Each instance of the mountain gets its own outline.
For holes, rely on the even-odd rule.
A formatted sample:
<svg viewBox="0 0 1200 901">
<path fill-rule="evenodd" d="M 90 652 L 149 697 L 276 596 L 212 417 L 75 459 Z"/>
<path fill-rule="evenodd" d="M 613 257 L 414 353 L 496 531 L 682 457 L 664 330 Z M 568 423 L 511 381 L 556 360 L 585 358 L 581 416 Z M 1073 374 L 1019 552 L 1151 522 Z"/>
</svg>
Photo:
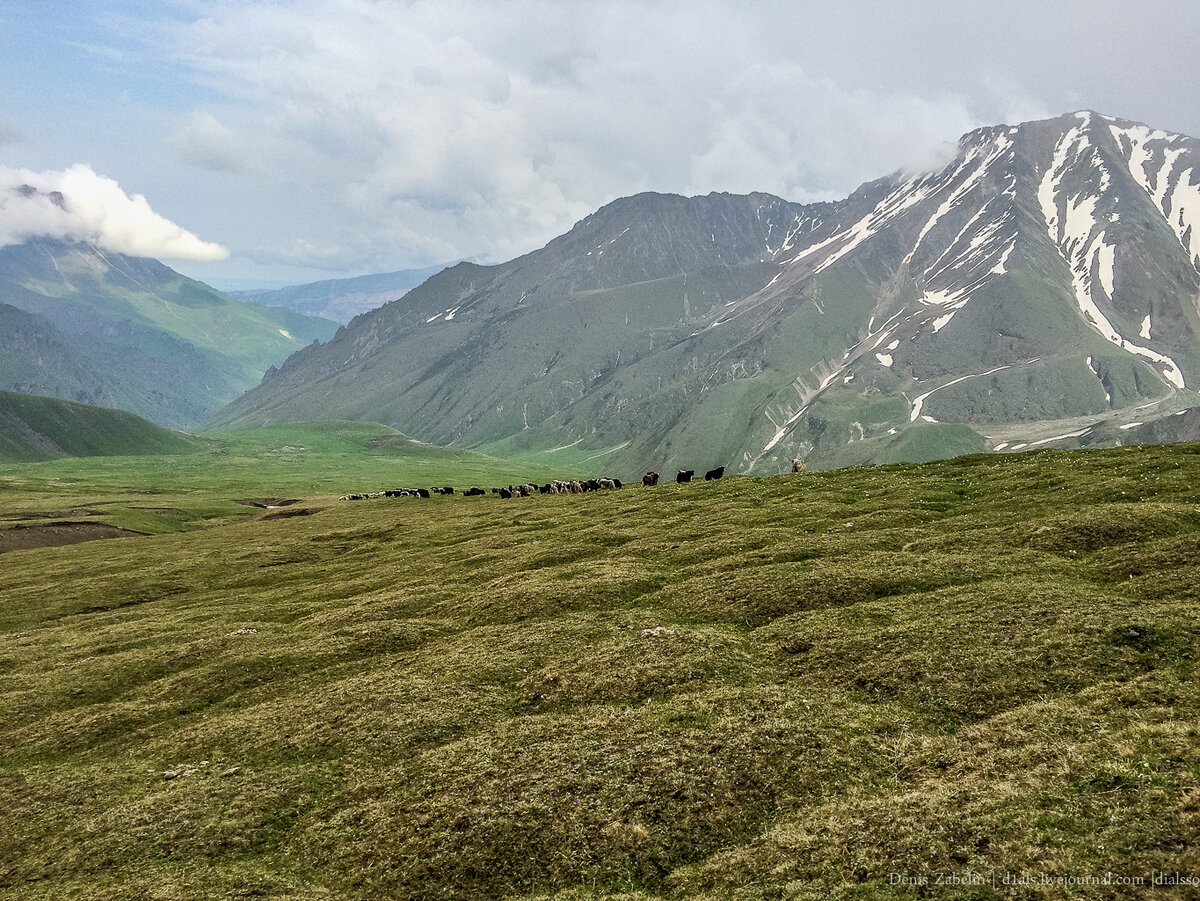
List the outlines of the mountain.
<svg viewBox="0 0 1200 901">
<path fill-rule="evenodd" d="M 0 388 L 120 408 L 167 426 L 187 426 L 199 423 L 260 380 L 266 369 L 312 341 L 331 337 L 337 327 L 334 323 L 285 310 L 240 302 L 177 273 L 157 261 L 108 252 L 91 245 L 42 239 L 0 249 Z"/>
<path fill-rule="evenodd" d="M 275 307 L 284 307 L 303 314 L 320 317 L 344 324 L 356 316 L 396 299 L 446 267 L 435 266 L 422 269 L 403 270 L 344 279 L 328 280 L 302 285 L 269 290 L 229 291 L 229 295 L 240 300 Z"/>
<path fill-rule="evenodd" d="M 0 391 L 0 462 L 31 462 L 66 457 L 191 453 L 204 446 L 200 440 L 155 425 L 144 419 L 122 411 L 32 395 Z"/>
<path fill-rule="evenodd" d="M 764 194 L 686 198 L 647 194 L 612 202 L 542 249 L 499 266 L 458 265 L 342 329 L 332 342 L 303 349 L 219 415 L 222 421 L 255 424 L 336 416 L 380 420 L 422 440 L 512 455 L 562 453 L 602 459 L 610 472 L 725 466 L 741 472 L 778 472 L 797 456 L 818 467 L 933 458 L 962 452 L 1123 441 L 1121 426 L 1157 420 L 1197 405 L 1194 385 L 1200 384 L 1200 185 L 1200 142 L 1123 120 L 1083 111 L 1051 120 L 979 129 L 961 138 L 955 158 L 938 172 L 898 173 L 864 185 L 843 201 L 801 206 Z"/>
</svg>

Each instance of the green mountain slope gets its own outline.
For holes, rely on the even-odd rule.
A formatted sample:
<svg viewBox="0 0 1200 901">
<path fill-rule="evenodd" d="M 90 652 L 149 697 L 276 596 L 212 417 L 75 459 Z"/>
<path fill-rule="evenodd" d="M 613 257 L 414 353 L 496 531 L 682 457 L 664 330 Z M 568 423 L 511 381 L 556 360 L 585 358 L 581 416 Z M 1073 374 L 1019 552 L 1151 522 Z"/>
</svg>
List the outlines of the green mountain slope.
<svg viewBox="0 0 1200 901">
<path fill-rule="evenodd" d="M 200 440 L 160 427 L 127 412 L 27 394 L 0 391 L 0 462 L 27 462 L 65 457 L 114 456 L 191 453 L 204 446 Z"/>
<path fill-rule="evenodd" d="M 262 378 L 264 370 L 310 342 L 332 336 L 335 324 L 282 309 L 242 303 L 183 276 L 156 261 L 108 253 L 87 245 L 40 240 L 0 249 L 0 303 L 39 318 L 21 320 L 20 333 L 0 331 L 0 387 L 113 405 L 169 426 L 195 425 Z M 46 353 L 37 352 L 38 341 Z"/>
<path fill-rule="evenodd" d="M 331 342 L 299 352 L 220 414 L 220 421 L 249 424 L 346 416 L 382 421 L 427 441 L 548 460 L 555 448 L 604 458 L 615 472 L 726 467 L 741 472 L 781 472 L 798 456 L 815 468 L 953 454 L 970 448 L 1017 449 L 1108 434 L 1131 421 L 1166 416 L 1200 404 L 1200 317 L 1193 302 L 1200 289 L 1200 191 L 1189 174 L 1200 165 L 1196 140 L 1088 112 L 1040 122 L 983 129 L 962 137 L 957 157 L 941 171 L 880 178 L 838 203 L 802 206 L 764 195 L 683 198 L 648 194 L 613 202 L 537 252 L 498 266 L 460 265 L 433 277 L 401 299 L 356 319 Z"/>
</svg>

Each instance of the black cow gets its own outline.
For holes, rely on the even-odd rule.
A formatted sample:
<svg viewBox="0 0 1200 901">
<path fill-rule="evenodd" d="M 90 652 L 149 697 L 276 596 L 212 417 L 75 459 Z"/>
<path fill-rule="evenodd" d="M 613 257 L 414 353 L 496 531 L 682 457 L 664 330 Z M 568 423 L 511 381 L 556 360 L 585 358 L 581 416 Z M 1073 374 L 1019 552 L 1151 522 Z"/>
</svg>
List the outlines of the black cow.
<svg viewBox="0 0 1200 901">
<path fill-rule="evenodd" d="M 676 480 L 678 484 L 682 484 L 690 482 L 695 473 L 694 469 L 686 471 L 680 471 L 677 473 Z"/>
<path fill-rule="evenodd" d="M 705 480 L 708 481 L 720 479 L 724 473 L 724 466 L 706 472 L 705 476 Z"/>
<path fill-rule="evenodd" d="M 644 486 L 649 487 L 656 486 L 659 478 L 659 473 L 655 472 L 647 472 L 643 477 L 642 482 Z"/>
</svg>

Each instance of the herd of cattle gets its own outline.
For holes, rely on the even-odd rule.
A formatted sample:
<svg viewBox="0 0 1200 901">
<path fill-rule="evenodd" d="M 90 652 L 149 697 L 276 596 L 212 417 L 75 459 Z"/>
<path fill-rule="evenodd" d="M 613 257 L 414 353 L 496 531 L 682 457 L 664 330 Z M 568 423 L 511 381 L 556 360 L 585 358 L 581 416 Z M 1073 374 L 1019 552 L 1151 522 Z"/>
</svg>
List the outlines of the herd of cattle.
<svg viewBox="0 0 1200 901">
<path fill-rule="evenodd" d="M 543 485 L 532 483 L 491 488 L 489 492 L 502 498 L 527 497 L 536 494 L 579 494 L 593 491 L 622 489 L 622 481 L 614 478 L 595 478 L 586 480 L 554 480 Z M 435 495 L 453 495 L 457 492 L 451 487 L 434 487 L 430 488 L 403 488 L 364 493 L 345 494 L 339 499 L 349 501 L 383 497 L 412 497 L 429 498 Z M 675 480 L 679 485 L 690 482 L 697 475 L 694 470 L 678 471 Z M 650 487 L 658 484 L 660 476 L 659 472 L 647 472 L 642 479 L 642 485 Z M 707 471 L 703 477 L 706 482 L 723 478 L 724 466 Z M 489 491 L 476 487 L 461 490 L 461 494 L 468 497 L 488 495 Z M 792 469 L 793 473 L 806 471 L 804 463 L 794 460 Z"/>
<path fill-rule="evenodd" d="M 543 485 L 531 483 L 513 486 L 491 488 L 490 493 L 504 498 L 527 497 L 536 494 L 579 494 L 593 491 L 622 489 L 622 482 L 614 477 L 583 480 L 554 480 Z M 340 500 L 347 501 L 384 497 L 412 497 L 429 498 L 435 495 L 455 495 L 455 489 L 450 487 L 390 489 L 374 492 L 341 495 Z M 694 470 L 677 471 L 675 480 L 679 485 L 692 481 L 696 474 Z M 658 485 L 660 474 L 652 471 L 645 474 L 642 479 L 642 484 L 647 487 Z M 703 477 L 706 482 L 723 478 L 724 466 L 706 472 Z M 463 497 L 485 496 L 490 492 L 477 487 L 461 490 Z M 802 461 L 793 459 L 791 473 L 803 474 L 807 472 L 807 465 Z"/>
</svg>

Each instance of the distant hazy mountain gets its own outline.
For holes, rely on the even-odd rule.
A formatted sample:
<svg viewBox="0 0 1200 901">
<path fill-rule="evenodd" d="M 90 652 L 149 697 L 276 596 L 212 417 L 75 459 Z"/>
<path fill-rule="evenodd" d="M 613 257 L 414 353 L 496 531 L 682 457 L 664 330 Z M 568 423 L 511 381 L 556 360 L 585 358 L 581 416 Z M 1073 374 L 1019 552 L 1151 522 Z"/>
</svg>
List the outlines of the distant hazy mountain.
<svg viewBox="0 0 1200 901">
<path fill-rule="evenodd" d="M 607 205 L 543 249 L 496 267 L 461 264 L 431 278 L 400 300 L 358 318 L 331 342 L 303 350 L 222 413 L 222 420 L 249 423 L 351 416 L 382 421 L 422 440 L 512 454 L 568 447 L 595 455 L 612 472 L 727 465 L 738 471 L 779 472 L 796 456 L 819 466 L 932 457 L 968 451 L 1120 442 L 1128 435 L 1176 434 L 1174 427 L 1145 425 L 1200 404 L 1195 388 L 1200 384 L 1200 142 L 1086 111 L 1046 121 L 981 129 L 961 138 L 956 158 L 940 171 L 882 177 L 835 204 L 797 205 L 767 195 L 683 197 L 643 194 Z"/>
<path fill-rule="evenodd" d="M 0 389 L 27 392 L 122 409 L 167 426 L 196 425 L 260 380 L 266 369 L 312 341 L 331 337 L 337 324 L 283 309 L 244 303 L 179 274 L 159 262 L 103 251 L 91 245 L 47 240 L 0 248 Z"/>
<path fill-rule="evenodd" d="M 272 290 L 251 290 L 226 292 L 238 299 L 270 306 L 285 307 L 304 314 L 321 317 L 346 324 L 355 316 L 397 299 L 445 267 L 435 266 L 423 269 L 404 270 L 345 279 L 329 280 Z"/>
</svg>

